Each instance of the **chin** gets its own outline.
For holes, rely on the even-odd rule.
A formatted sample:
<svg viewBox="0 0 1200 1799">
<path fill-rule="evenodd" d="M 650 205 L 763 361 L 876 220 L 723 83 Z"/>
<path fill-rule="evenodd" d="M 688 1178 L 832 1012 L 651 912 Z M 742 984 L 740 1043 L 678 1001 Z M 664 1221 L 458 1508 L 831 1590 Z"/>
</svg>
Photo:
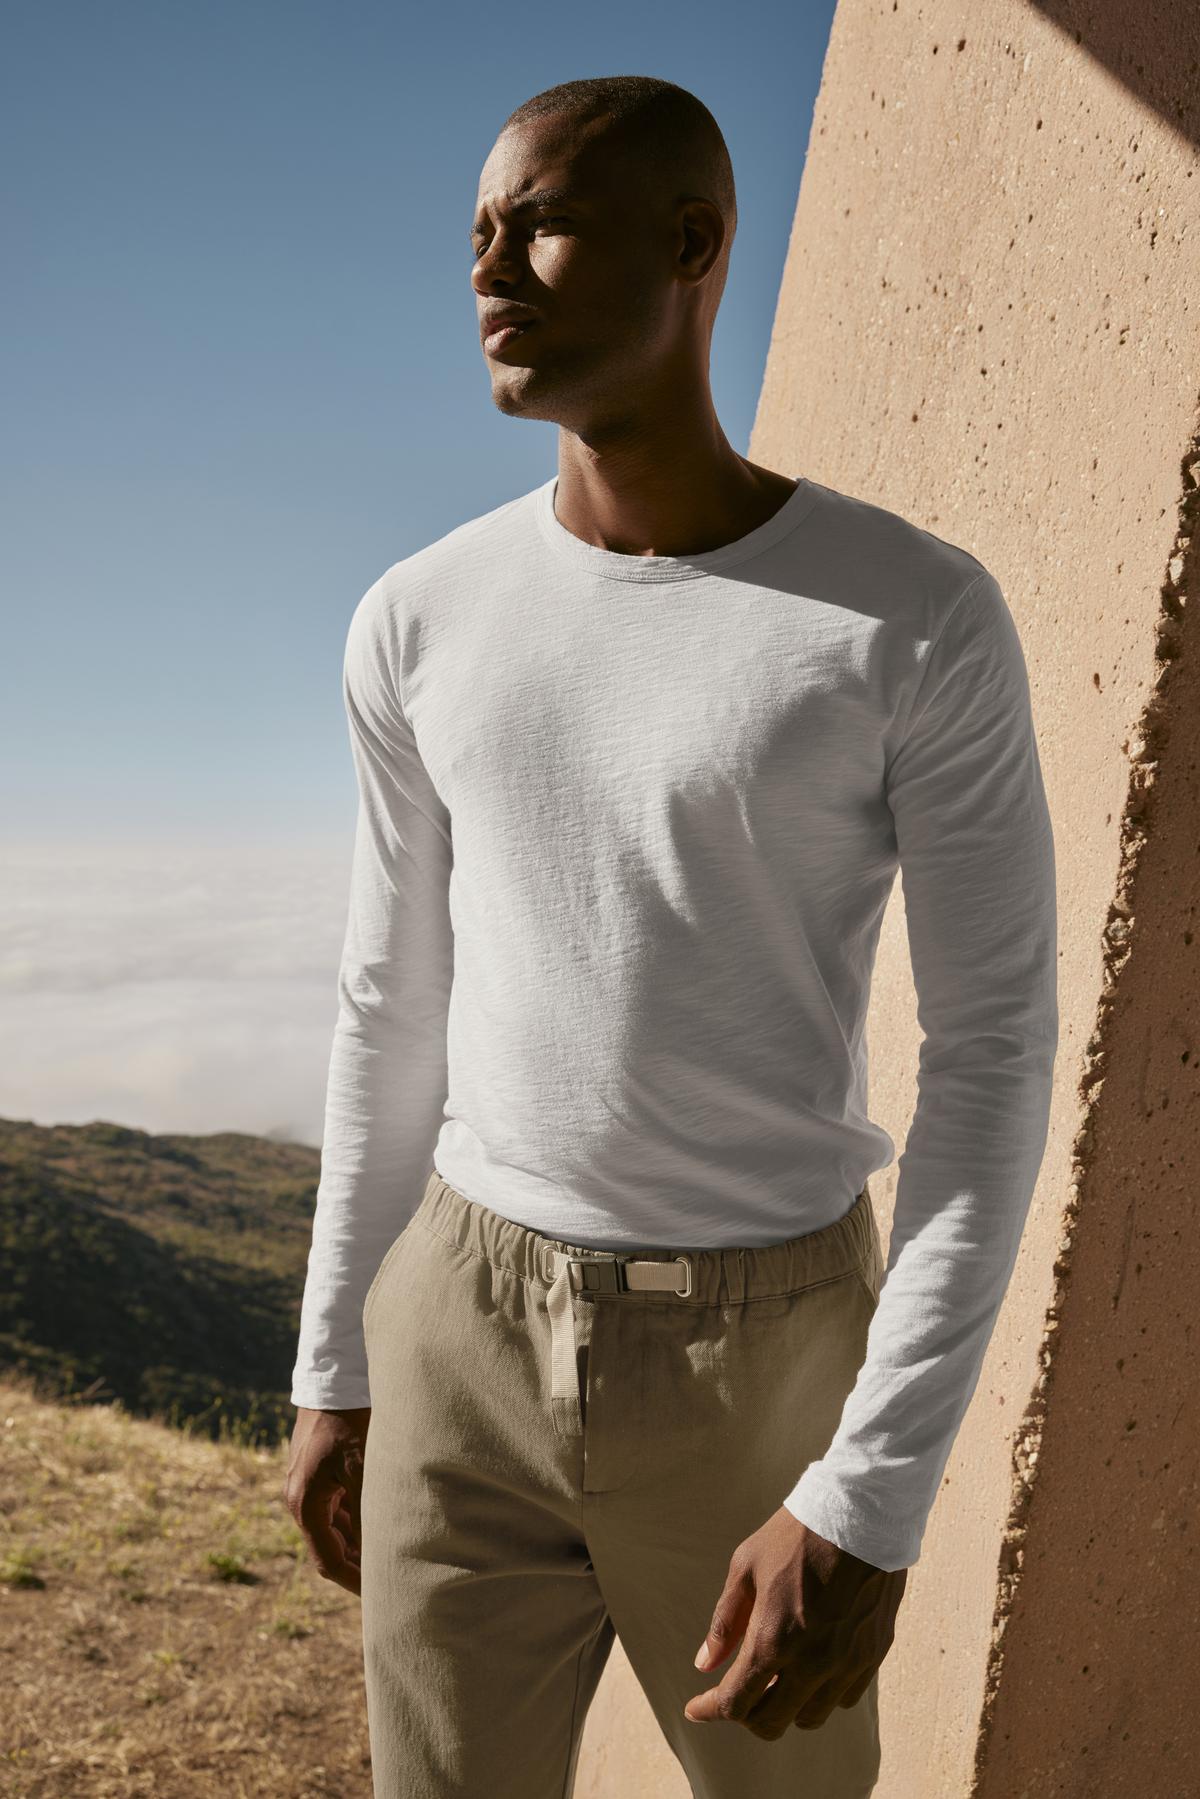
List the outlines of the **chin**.
<svg viewBox="0 0 1200 1799">
<path fill-rule="evenodd" d="M 506 415 L 557 422 L 559 409 L 549 393 L 539 390 L 539 384 L 533 370 L 521 369 L 512 371 L 516 378 L 494 380 L 492 386 L 492 400 L 497 409 Z"/>
</svg>

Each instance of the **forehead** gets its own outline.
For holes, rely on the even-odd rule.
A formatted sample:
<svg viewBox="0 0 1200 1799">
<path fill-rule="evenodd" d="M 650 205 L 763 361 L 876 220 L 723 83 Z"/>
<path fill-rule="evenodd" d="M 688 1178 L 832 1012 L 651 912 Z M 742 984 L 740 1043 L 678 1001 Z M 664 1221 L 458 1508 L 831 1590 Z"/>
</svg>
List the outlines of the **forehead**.
<svg viewBox="0 0 1200 1799">
<path fill-rule="evenodd" d="M 600 144 L 606 121 L 599 119 L 584 123 L 552 113 L 508 128 L 499 135 L 481 170 L 476 205 L 503 209 L 521 204 L 533 194 L 549 190 L 558 200 L 601 198 L 616 177 L 615 146 Z"/>
</svg>

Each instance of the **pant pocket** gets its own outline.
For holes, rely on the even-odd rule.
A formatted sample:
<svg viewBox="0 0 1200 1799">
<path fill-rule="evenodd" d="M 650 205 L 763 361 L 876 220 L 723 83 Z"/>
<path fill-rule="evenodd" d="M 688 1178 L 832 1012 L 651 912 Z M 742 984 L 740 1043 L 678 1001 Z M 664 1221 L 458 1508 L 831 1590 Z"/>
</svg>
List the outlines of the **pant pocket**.
<svg viewBox="0 0 1200 1799">
<path fill-rule="evenodd" d="M 877 1264 L 873 1255 L 869 1260 L 856 1266 L 854 1274 L 860 1288 L 863 1292 L 873 1313 L 879 1302 Z"/>
<path fill-rule="evenodd" d="M 885 1258 L 877 1220 L 873 1205 L 868 1194 L 869 1246 L 866 1254 L 856 1273 L 867 1295 L 873 1311 L 878 1306 L 885 1264 Z"/>
<path fill-rule="evenodd" d="M 388 1247 L 369 1287 L 363 1303 L 361 1318 L 364 1328 L 384 1277 L 408 1234 L 410 1227 L 407 1223 L 404 1228 Z"/>
</svg>

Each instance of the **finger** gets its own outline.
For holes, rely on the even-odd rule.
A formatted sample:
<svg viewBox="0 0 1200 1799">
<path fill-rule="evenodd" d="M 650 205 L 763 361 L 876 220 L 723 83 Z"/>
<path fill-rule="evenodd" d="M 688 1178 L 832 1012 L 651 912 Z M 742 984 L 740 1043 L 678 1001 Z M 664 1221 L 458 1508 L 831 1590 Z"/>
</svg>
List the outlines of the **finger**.
<svg viewBox="0 0 1200 1799">
<path fill-rule="evenodd" d="M 352 1535 L 348 1535 L 343 1519 L 343 1514 L 335 1514 L 331 1527 L 338 1540 L 342 1560 L 357 1567 L 361 1559 L 361 1543 Z"/>
<path fill-rule="evenodd" d="M 756 1704 L 771 1681 L 779 1672 L 778 1658 L 770 1659 L 755 1651 L 748 1635 L 736 1659 L 720 1683 L 688 1701 L 684 1713 L 691 1721 L 708 1721 L 717 1720 L 740 1721 Z"/>
<path fill-rule="evenodd" d="M 864 1695 L 878 1672 L 878 1668 L 871 1668 L 859 1677 L 842 1696 L 837 1702 L 840 1707 L 849 1708 L 856 1704 Z"/>
<path fill-rule="evenodd" d="M 718 1666 L 734 1649 L 743 1636 L 753 1610 L 755 1592 L 752 1571 L 735 1562 L 731 1566 L 714 1611 L 708 1631 L 693 1664 L 704 1671 L 710 1671 Z"/>
<path fill-rule="evenodd" d="M 300 1506 L 298 1522 L 312 1558 L 321 1574 L 345 1585 L 347 1577 L 356 1578 L 356 1571 L 347 1558 L 347 1544 L 334 1522 L 333 1515 L 340 1499 L 340 1489 L 331 1489 L 318 1479 L 311 1483 Z"/>
<path fill-rule="evenodd" d="M 359 1521 L 354 1511 L 347 1503 L 343 1502 L 337 1506 L 332 1515 L 332 1522 L 341 1534 L 349 1550 L 358 1548 L 360 1543 Z"/>
<path fill-rule="evenodd" d="M 797 1713 L 806 1703 L 812 1690 L 813 1672 L 793 1667 L 781 1670 L 776 1678 L 768 1684 L 761 1697 L 746 1714 L 742 1721 L 754 1734 L 767 1740 L 779 1740 L 796 1721 Z"/>
<path fill-rule="evenodd" d="M 847 1688 L 847 1673 L 843 1671 L 829 1677 L 803 1695 L 791 1721 L 800 1729 L 817 1729 L 826 1723 L 834 1710 L 838 1707 Z"/>
<path fill-rule="evenodd" d="M 337 1533 L 330 1532 L 332 1548 L 321 1551 L 319 1560 L 314 1553 L 318 1573 L 321 1577 L 355 1594 L 361 1594 L 361 1566 L 359 1554 L 345 1546 Z"/>
<path fill-rule="evenodd" d="M 839 1655 L 823 1657 L 823 1664 L 817 1671 L 821 1679 L 803 1700 L 795 1721 L 801 1728 L 819 1728 L 829 1717 L 834 1709 L 853 1706 L 862 1697 L 878 1670 L 879 1658 L 868 1645 L 871 1641 L 860 1622 L 849 1640 L 842 1643 Z"/>
<path fill-rule="evenodd" d="M 832 1669 L 827 1637 L 823 1649 L 820 1640 L 804 1632 L 799 1637 L 793 1636 L 783 1652 L 786 1656 L 777 1680 L 770 1684 L 742 1721 L 757 1734 L 776 1739 L 801 1717 L 808 1718 L 827 1702 L 832 1710 L 833 1698 L 845 1687 L 847 1675 L 845 1667 Z"/>
<path fill-rule="evenodd" d="M 322 1571 L 322 1577 L 356 1596 L 361 1598 L 361 1573 L 357 1564 L 348 1563 L 340 1570 Z"/>
<path fill-rule="evenodd" d="M 360 1571 L 360 1560 L 358 1556 L 345 1550 L 336 1534 L 331 1532 L 327 1540 L 316 1539 L 311 1546 L 310 1553 L 317 1572 L 321 1577 L 355 1592 L 359 1591 Z"/>
</svg>

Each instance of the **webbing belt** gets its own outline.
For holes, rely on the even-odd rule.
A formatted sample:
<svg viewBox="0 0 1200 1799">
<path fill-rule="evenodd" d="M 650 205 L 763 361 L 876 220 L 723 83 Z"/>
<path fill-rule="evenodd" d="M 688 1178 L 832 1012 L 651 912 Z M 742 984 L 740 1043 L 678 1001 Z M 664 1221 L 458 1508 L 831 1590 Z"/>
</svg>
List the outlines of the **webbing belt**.
<svg viewBox="0 0 1200 1799">
<path fill-rule="evenodd" d="M 546 1303 L 551 1323 L 552 1343 L 552 1397 L 579 1400 L 579 1389 L 572 1298 L 573 1291 L 617 1293 L 624 1291 L 670 1291 L 683 1298 L 692 1292 L 692 1260 L 685 1254 L 666 1260 L 641 1260 L 616 1252 L 598 1252 L 585 1258 L 571 1255 L 544 1244 L 539 1255 L 539 1274 L 549 1285 Z"/>
</svg>

